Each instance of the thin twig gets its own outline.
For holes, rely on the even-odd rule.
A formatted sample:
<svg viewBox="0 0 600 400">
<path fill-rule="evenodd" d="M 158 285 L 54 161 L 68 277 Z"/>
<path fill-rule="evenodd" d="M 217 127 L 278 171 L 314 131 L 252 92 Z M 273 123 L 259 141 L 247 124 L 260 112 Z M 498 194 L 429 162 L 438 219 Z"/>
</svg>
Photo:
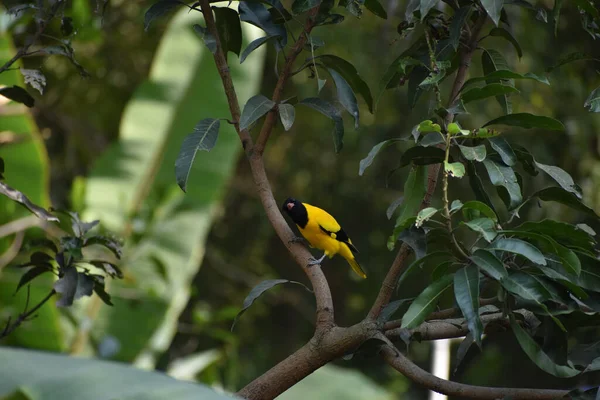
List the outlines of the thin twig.
<svg viewBox="0 0 600 400">
<path fill-rule="evenodd" d="M 29 285 L 25 309 L 17 318 L 11 325 L 10 318 L 9 318 L 4 330 L 0 334 L 0 339 L 1 339 L 7 336 L 11 333 L 19 326 L 24 322 L 28 320 L 35 313 L 53 296 L 57 293 L 54 289 L 46 296 L 35 306 L 31 310 L 27 311 L 29 303 Z"/>
</svg>

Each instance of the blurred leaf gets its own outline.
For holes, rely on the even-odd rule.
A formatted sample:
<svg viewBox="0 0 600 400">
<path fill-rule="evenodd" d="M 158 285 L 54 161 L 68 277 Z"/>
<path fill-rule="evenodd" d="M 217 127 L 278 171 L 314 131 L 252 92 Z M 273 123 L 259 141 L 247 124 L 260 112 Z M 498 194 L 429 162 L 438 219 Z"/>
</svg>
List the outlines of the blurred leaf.
<svg viewBox="0 0 600 400">
<path fill-rule="evenodd" d="M 386 211 L 386 215 L 388 219 L 391 219 L 392 216 L 395 211 L 402 203 L 404 199 L 404 197 L 402 196 L 400 196 L 389 205 Z"/>
<path fill-rule="evenodd" d="M 242 130 L 247 129 L 255 122 L 271 110 L 272 110 L 275 105 L 273 101 L 262 95 L 258 94 L 250 98 L 245 105 L 242 112 L 239 123 L 239 128 Z"/>
<path fill-rule="evenodd" d="M 465 146 L 459 145 L 460 150 L 463 156 L 468 160 L 472 161 L 474 160 L 479 162 L 483 161 L 486 157 L 486 149 L 485 145 L 480 145 L 472 147 Z"/>
<path fill-rule="evenodd" d="M 433 207 L 429 207 L 422 209 L 417 215 L 415 226 L 419 229 L 423 224 L 425 222 L 436 214 L 439 210 Z"/>
<path fill-rule="evenodd" d="M 393 315 L 404 303 L 412 301 L 415 298 L 408 298 L 406 299 L 396 300 L 389 303 L 382 310 L 380 315 L 377 320 L 378 323 L 384 323 L 390 320 Z"/>
<path fill-rule="evenodd" d="M 221 46 L 226 58 L 229 50 L 239 56 L 240 54 L 242 43 L 242 37 L 240 21 L 238 14 L 236 11 L 227 7 L 211 7 L 215 15 L 215 22 L 219 37 Z"/>
<path fill-rule="evenodd" d="M 521 146 L 513 144 L 513 150 L 515 153 L 519 162 L 521 163 L 524 169 L 528 173 L 533 176 L 537 176 L 539 172 L 535 165 L 535 161 L 533 157 L 529 151 L 525 148 Z"/>
<path fill-rule="evenodd" d="M 414 146 L 405 151 L 402 155 L 400 159 L 400 166 L 403 167 L 408 165 L 412 163 L 415 165 L 425 165 L 443 163 L 445 156 L 445 151 L 441 149 L 436 147 L 432 147 Z"/>
<path fill-rule="evenodd" d="M 245 1 L 241 1 L 238 8 L 240 20 L 251 24 L 263 30 L 270 36 L 278 36 L 275 42 L 275 47 L 278 52 L 287 44 L 287 32 L 284 25 L 275 23 L 271 14 L 261 2 Z M 282 13 L 288 13 L 282 8 L 274 7 L 270 10 L 277 10 Z"/>
<path fill-rule="evenodd" d="M 471 261 L 473 262 L 487 274 L 494 279 L 499 281 L 507 277 L 508 277 L 508 273 L 504 265 L 501 260 L 496 257 L 493 253 L 487 250 L 483 249 L 477 249 L 470 257 Z"/>
<path fill-rule="evenodd" d="M 576 185 L 571 176 L 565 171 L 559 167 L 546 165 L 536 162 L 535 161 L 535 165 L 542 170 L 552 177 L 563 189 L 576 195 L 580 200 L 582 197 L 582 192 L 580 187 Z"/>
<path fill-rule="evenodd" d="M 396 138 L 397 139 L 389 139 L 379 143 L 373 147 L 365 158 L 360 161 L 359 166 L 359 175 L 362 176 L 364 172 L 373 162 L 376 156 L 384 149 L 395 143 L 404 140 Z"/>
<path fill-rule="evenodd" d="M 515 153 L 509 143 L 501 136 L 495 136 L 497 137 L 488 138 L 488 141 L 493 149 L 499 154 L 503 162 L 508 166 L 514 166 L 517 161 L 517 157 Z"/>
<path fill-rule="evenodd" d="M 280 119 L 286 131 L 289 131 L 293 125 L 295 118 L 295 109 L 293 105 L 289 104 L 279 104 L 278 108 Z"/>
<path fill-rule="evenodd" d="M 240 57 L 240 64 L 244 62 L 244 61 L 247 57 L 249 55 L 255 50 L 272 39 L 279 37 L 281 37 L 277 35 L 271 35 L 263 37 L 257 39 L 253 41 L 245 48 Z"/>
<path fill-rule="evenodd" d="M 194 24 L 193 27 L 194 31 L 200 36 L 206 46 L 212 54 L 215 54 L 217 50 L 217 44 L 216 39 L 208 30 L 208 29 L 198 24 Z"/>
<path fill-rule="evenodd" d="M 115 239 L 109 237 L 97 235 L 85 239 L 83 246 L 95 245 L 99 245 L 103 246 L 109 250 L 119 259 L 121 258 L 122 254 L 122 247 L 120 243 Z"/>
<path fill-rule="evenodd" d="M 458 48 L 460 39 L 462 31 L 462 29 L 470 14 L 472 9 L 468 4 L 456 10 L 452 18 L 449 29 L 450 31 L 450 42 L 456 51 Z"/>
<path fill-rule="evenodd" d="M 459 269 L 454 275 L 454 290 L 456 302 L 459 306 L 461 311 L 467 322 L 469 331 L 473 336 L 479 347 L 481 347 L 481 337 L 483 333 L 483 327 L 479 315 L 479 272 L 477 266 L 471 264 Z"/>
<path fill-rule="evenodd" d="M 20 279 L 17 287 L 16 290 L 17 291 L 23 286 L 27 284 L 37 277 L 44 273 L 45 272 L 50 272 L 52 269 L 47 266 L 43 265 L 45 266 L 36 266 L 30 269 L 22 275 L 21 279 Z"/>
<path fill-rule="evenodd" d="M 517 178 L 512 168 L 503 165 L 491 159 L 485 159 L 483 163 L 489 175 L 491 182 L 494 186 L 499 186 L 503 187 L 507 190 L 510 197 L 510 209 L 514 209 L 523 201 L 520 187 L 518 183 Z"/>
<path fill-rule="evenodd" d="M 341 75 L 337 73 L 334 69 L 328 68 L 328 70 L 332 77 L 336 86 L 338 99 L 342 105 L 354 119 L 355 123 L 355 129 L 358 129 L 359 123 L 359 110 L 356 97 L 352 89 L 348 83 Z"/>
<path fill-rule="evenodd" d="M 594 113 L 600 112 L 600 88 L 596 88 L 595 90 L 591 92 L 589 96 L 586 100 L 584 104 L 584 107 L 589 108 L 587 109 L 591 112 L 596 112 Z"/>
<path fill-rule="evenodd" d="M 150 25 L 156 18 L 160 17 L 176 8 L 186 4 L 181 1 L 177 0 L 160 0 L 152 5 L 146 12 L 145 15 L 144 27 L 145 31 L 148 31 Z"/>
<path fill-rule="evenodd" d="M 21 103 L 25 105 L 30 108 L 34 106 L 35 100 L 24 88 L 15 85 L 11 87 L 0 87 L 0 95 L 5 97 L 16 102 Z"/>
<path fill-rule="evenodd" d="M 4 368 L 0 378 L 0 395 L 4 396 L 20 388 L 27 393 L 35 393 L 35 399 L 59 398 L 63 400 L 70 400 L 108 398 L 116 398 L 127 399 L 140 398 L 160 400 L 168 400 L 172 399 L 185 400 L 199 399 L 208 400 L 219 400 L 232 399 L 227 395 L 222 395 L 199 383 L 181 382 L 162 373 L 146 371 L 119 363 L 33 351 L 6 347 L 1 347 L 0 352 L 0 364 L 5 365 L 10 362 L 11 368 Z"/>
<path fill-rule="evenodd" d="M 94 281 L 92 277 L 86 274 L 78 272 L 77 277 L 78 275 L 77 283 L 76 292 L 75 290 L 74 300 L 78 299 L 85 296 L 91 296 L 93 291 Z"/>
<path fill-rule="evenodd" d="M 441 265 L 455 262 L 456 258 L 448 251 L 434 251 L 426 254 L 422 257 L 416 259 L 406 267 L 404 272 L 400 277 L 396 286 L 398 290 L 406 280 L 414 273 L 424 273 L 429 270 L 437 268 Z M 439 278 L 433 278 L 433 272 L 432 274 L 432 279 L 436 280 Z"/>
<path fill-rule="evenodd" d="M 414 252 L 417 260 L 423 257 L 427 254 L 427 240 L 425 231 L 423 229 L 416 227 L 412 227 L 406 230 L 405 230 L 398 235 L 398 240 L 403 242 L 410 246 Z"/>
<path fill-rule="evenodd" d="M 364 3 L 365 8 L 375 15 L 383 19 L 387 19 L 387 13 L 381 4 L 378 0 L 365 0 Z"/>
<path fill-rule="evenodd" d="M 28 69 L 20 68 L 20 71 L 23 76 L 25 83 L 28 84 L 35 89 L 41 94 L 43 94 L 46 83 L 46 77 L 42 74 L 40 70 L 32 69 Z"/>
<path fill-rule="evenodd" d="M 75 298 L 76 293 L 78 285 L 78 273 L 75 267 L 71 266 L 65 269 L 64 274 L 61 278 L 54 283 L 54 290 L 61 295 L 59 299 L 56 304 L 59 307 L 67 307 L 72 305 Z"/>
<path fill-rule="evenodd" d="M 492 250 L 504 251 L 520 255 L 528 259 L 535 264 L 546 265 L 546 261 L 543 255 L 536 247 L 529 243 L 519 239 L 509 238 L 499 238 L 485 248 Z"/>
<path fill-rule="evenodd" d="M 437 4 L 439 0 L 419 0 L 420 2 L 420 8 L 421 20 L 423 21 L 431 9 L 432 8 Z"/>
<path fill-rule="evenodd" d="M 373 113 L 373 100 L 370 89 L 367 84 L 359 74 L 355 67 L 349 62 L 341 58 L 334 55 L 322 55 L 314 58 L 314 60 L 320 62 L 325 65 L 326 68 L 335 70 L 350 86 L 354 92 L 359 94 L 366 103 L 371 113 Z"/>
<path fill-rule="evenodd" d="M 220 121 L 217 119 L 207 118 L 200 121 L 194 128 L 194 132 L 188 135 L 183 142 L 175 164 L 175 172 L 177 183 L 184 192 L 186 191 L 187 183 L 197 152 L 201 150 L 206 151 L 210 151 L 215 146 L 218 136 L 220 125 Z M 241 120 L 243 120 L 244 114 L 243 112 Z"/>
<path fill-rule="evenodd" d="M 21 204 L 38 217 L 46 221 L 57 222 L 60 220 L 41 207 L 37 205 L 32 203 L 26 195 L 19 191 L 10 187 L 3 182 L 0 182 L 0 194 L 5 196 L 12 200 Z"/>
<path fill-rule="evenodd" d="M 491 30 L 489 34 L 490 36 L 501 37 L 505 39 L 511 43 L 517 52 L 519 58 L 521 58 L 523 54 L 520 46 L 518 42 L 511 33 L 507 30 L 503 28 L 496 27 Z"/>
<path fill-rule="evenodd" d="M 388 67 L 385 72 L 380 81 L 379 90 L 375 103 L 378 104 L 380 99 L 383 94 L 385 90 L 389 89 L 392 82 L 396 82 L 396 84 L 391 86 L 397 86 L 397 80 L 394 78 L 398 78 L 405 76 L 407 73 L 407 68 L 417 65 L 422 65 L 421 61 L 415 59 L 411 57 L 407 56 L 403 53 L 392 62 Z"/>
<path fill-rule="evenodd" d="M 520 346 L 530 359 L 542 370 L 557 377 L 566 378 L 572 377 L 580 374 L 580 371 L 568 366 L 563 366 L 555 364 L 542 350 L 535 340 L 529 336 L 525 330 L 519 325 L 515 319 L 513 313 L 510 316 L 510 324 Z"/>
<path fill-rule="evenodd" d="M 334 131 L 333 129 L 334 146 L 336 153 L 339 153 L 343 147 L 344 128 L 341 113 L 331 103 L 316 97 L 308 98 L 304 99 L 299 103 L 311 107 L 334 121 Z"/>
<path fill-rule="evenodd" d="M 294 0 L 293 4 L 292 5 L 292 12 L 297 15 L 305 12 L 321 4 L 322 0 Z"/>
<path fill-rule="evenodd" d="M 523 75 L 509 70 L 500 70 L 495 70 L 482 77 L 478 77 L 472 78 L 466 81 L 463 87 L 466 87 L 472 84 L 479 82 L 490 82 L 502 80 L 510 80 L 514 79 L 523 80 L 534 80 L 548 85 L 550 84 L 546 76 L 539 76 L 532 73 L 527 73 Z"/>
<path fill-rule="evenodd" d="M 434 146 L 438 144 L 445 143 L 445 138 L 440 133 L 436 132 L 431 132 L 426 134 L 425 134 L 419 142 L 419 145 L 425 147 Z"/>
<path fill-rule="evenodd" d="M 499 22 L 501 12 L 504 4 L 504 0 L 481 0 L 481 3 L 488 14 L 497 27 Z"/>
<path fill-rule="evenodd" d="M 453 283 L 453 274 L 449 274 L 432 283 L 419 294 L 415 300 L 411 304 L 409 308 L 402 318 L 402 324 L 401 328 L 412 329 L 420 325 L 435 308 L 439 298 Z"/>
<path fill-rule="evenodd" d="M 477 218 L 467 222 L 460 222 L 476 232 L 480 233 L 487 242 L 492 242 L 496 238 L 497 234 L 495 227 L 495 223 L 492 219 L 486 218 Z"/>
<path fill-rule="evenodd" d="M 585 53 L 581 52 L 574 52 L 566 55 L 562 57 L 553 65 L 545 69 L 547 73 L 549 73 L 558 68 L 564 65 L 575 61 L 590 60 L 597 60 L 597 59 Z"/>
<path fill-rule="evenodd" d="M 280 284 L 287 283 L 291 283 L 299 285 L 310 291 L 306 286 L 299 282 L 289 280 L 285 279 L 275 279 L 271 280 L 267 280 L 263 281 L 254 287 L 247 296 L 244 300 L 242 308 L 238 313 L 235 318 L 231 327 L 232 332 L 237 322 L 243 313 L 253 304 L 255 300 L 259 297 L 266 291 Z"/>
<path fill-rule="evenodd" d="M 501 95 L 505 95 L 511 93 L 518 93 L 519 91 L 512 86 L 505 85 L 497 83 L 493 83 L 480 88 L 474 88 L 462 94 L 461 98 L 465 104 L 474 101 L 480 100 L 491 97 Z"/>
</svg>

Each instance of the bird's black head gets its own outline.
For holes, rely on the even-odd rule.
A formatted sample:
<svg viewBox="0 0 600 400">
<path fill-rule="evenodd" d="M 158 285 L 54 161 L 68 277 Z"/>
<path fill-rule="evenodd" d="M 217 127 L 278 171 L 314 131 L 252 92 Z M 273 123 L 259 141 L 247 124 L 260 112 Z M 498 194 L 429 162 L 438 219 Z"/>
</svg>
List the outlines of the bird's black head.
<svg viewBox="0 0 600 400">
<path fill-rule="evenodd" d="M 291 197 L 286 199 L 282 206 L 282 211 L 286 212 L 296 224 L 302 228 L 304 228 L 308 222 L 308 214 L 306 209 L 304 205 L 299 201 Z"/>
</svg>

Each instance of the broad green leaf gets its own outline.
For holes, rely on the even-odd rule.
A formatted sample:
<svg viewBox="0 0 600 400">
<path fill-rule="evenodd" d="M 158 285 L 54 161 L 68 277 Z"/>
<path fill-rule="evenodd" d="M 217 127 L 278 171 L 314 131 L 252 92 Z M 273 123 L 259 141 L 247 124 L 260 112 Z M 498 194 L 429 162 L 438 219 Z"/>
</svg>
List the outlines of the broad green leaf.
<svg viewBox="0 0 600 400">
<path fill-rule="evenodd" d="M 465 168 L 463 164 L 459 162 L 449 163 L 448 162 L 444 162 L 444 169 L 445 171 L 450 177 L 461 178 L 465 175 Z"/>
<path fill-rule="evenodd" d="M 504 278 L 508 277 L 508 273 L 503 263 L 491 252 L 484 249 L 478 249 L 471 255 L 470 259 L 480 268 L 491 277 L 496 280 L 501 280 Z"/>
<path fill-rule="evenodd" d="M 425 230 L 417 227 L 410 227 L 409 229 L 405 230 L 399 235 L 398 240 L 409 245 L 412 249 L 417 259 L 424 257 L 427 252 L 427 239 Z"/>
<path fill-rule="evenodd" d="M 337 154 L 342 150 L 343 146 L 344 127 L 341 114 L 338 109 L 328 102 L 319 98 L 314 97 L 303 99 L 300 103 L 316 110 L 334 121 L 334 128 L 333 133 L 334 147 Z"/>
<path fill-rule="evenodd" d="M 496 223 L 498 222 L 498 218 L 495 212 L 489 206 L 482 202 L 478 201 L 468 201 L 463 204 L 462 208 L 465 215 L 465 211 L 472 210 L 477 212 L 475 219 L 479 217 L 480 213 L 484 215 L 489 218 Z"/>
<path fill-rule="evenodd" d="M 541 265 L 546 265 L 546 260 L 542 253 L 533 245 L 523 240 L 511 238 L 500 238 L 489 244 L 486 248 L 490 250 L 504 251 L 516 254 L 524 257 L 536 264 Z"/>
<path fill-rule="evenodd" d="M 540 169 L 545 172 L 553 178 L 561 187 L 567 191 L 572 193 L 582 200 L 582 192 L 580 187 L 574 182 L 572 177 L 565 171 L 559 167 L 541 164 L 542 163 L 535 162 L 535 165 Z"/>
<path fill-rule="evenodd" d="M 263 37 L 257 39 L 253 41 L 245 48 L 240 57 L 240 64 L 244 62 L 248 55 L 249 55 L 255 50 L 272 39 L 281 37 L 278 35 L 271 35 Z"/>
<path fill-rule="evenodd" d="M 399 234 L 405 229 L 408 222 L 413 218 L 416 220 L 416 216 L 419 211 L 421 203 L 425 194 L 427 182 L 427 177 L 426 168 L 422 166 L 414 166 L 410 172 L 404 186 L 404 200 L 399 209 L 399 214 L 396 220 L 394 231 L 388 242 L 388 248 L 393 249 L 394 246 Z"/>
<path fill-rule="evenodd" d="M 478 202 L 480 202 L 485 205 L 492 210 L 492 214 L 496 215 L 495 214 L 495 209 L 493 204 L 491 200 L 486 191 L 482 181 L 477 172 L 476 168 L 475 163 L 467 161 L 467 172 L 469 180 L 469 184 L 473 191 Z"/>
<path fill-rule="evenodd" d="M 381 4 L 378 0 L 365 0 L 364 3 L 365 8 L 375 15 L 383 19 L 387 19 L 387 13 Z"/>
<path fill-rule="evenodd" d="M 377 320 L 379 324 L 380 323 L 384 323 L 390 320 L 393 315 L 404 303 L 409 302 L 413 300 L 413 298 L 408 298 L 406 299 L 396 300 L 389 303 L 385 306 Z"/>
<path fill-rule="evenodd" d="M 289 104 L 279 104 L 278 108 L 280 119 L 285 130 L 288 131 L 291 129 L 295 120 L 295 109 L 293 105 Z"/>
<path fill-rule="evenodd" d="M 467 160 L 471 161 L 475 161 L 482 162 L 486 157 L 486 149 L 485 145 L 480 145 L 472 147 L 459 145 L 460 150 L 462 154 Z"/>
<path fill-rule="evenodd" d="M 461 98 L 465 104 L 470 102 L 484 99 L 501 95 L 505 95 L 511 93 L 518 93 L 518 90 L 512 86 L 505 85 L 498 83 L 493 83 L 480 88 L 474 88 L 462 94 Z"/>
<path fill-rule="evenodd" d="M 519 325 L 515 319 L 513 314 L 511 314 L 510 319 L 511 327 L 520 346 L 527 355 L 539 368 L 548 373 L 561 378 L 569 378 L 580 374 L 581 372 L 569 366 L 559 365 L 553 362 L 547 354 L 542 351 L 542 350 L 535 340 L 529 336 L 525 330 Z"/>
<path fill-rule="evenodd" d="M 444 251 L 435 251 L 427 254 L 420 258 L 415 259 L 411 264 L 409 264 L 405 271 L 401 276 L 398 281 L 397 288 L 401 287 L 403 282 L 404 282 L 413 274 L 419 272 L 423 273 L 427 269 L 449 262 L 451 263 L 457 260 L 455 258 L 451 253 Z"/>
<path fill-rule="evenodd" d="M 22 287 L 30 282 L 42 274 L 46 272 L 51 272 L 52 270 L 50 264 L 46 265 L 41 265 L 35 266 L 24 273 L 23 274 L 20 279 L 15 291 L 17 291 Z"/>
<path fill-rule="evenodd" d="M 417 128 L 417 132 L 423 133 L 434 132 L 441 133 L 441 126 L 438 124 L 430 120 L 425 120 L 421 122 L 420 122 Z"/>
<path fill-rule="evenodd" d="M 510 70 L 504 56 L 498 51 L 494 49 L 483 49 L 482 56 L 482 65 L 483 73 L 487 76 L 498 70 Z M 500 95 L 495 98 L 501 106 L 505 114 L 512 114 L 512 103 L 510 99 L 507 95 Z M 486 79 L 486 84 L 501 83 L 507 86 L 514 86 L 513 80 Z"/>
<path fill-rule="evenodd" d="M 287 44 L 287 33 L 284 23 L 275 23 L 274 18 L 264 4 L 260 2 L 246 1 L 241 1 L 238 8 L 240 20 L 253 25 L 261 29 L 267 33 L 267 35 L 277 37 L 275 40 L 275 47 L 278 52 Z M 288 14 L 278 1 L 271 3 L 275 6 L 270 9 L 276 11 L 278 18 L 282 14 Z"/>
<path fill-rule="evenodd" d="M 462 31 L 462 29 L 470 14 L 472 9 L 473 8 L 467 5 L 462 7 L 455 11 L 449 28 L 450 32 L 450 42 L 456 51 L 458 48 L 460 39 Z"/>
<path fill-rule="evenodd" d="M 434 146 L 443 143 L 445 143 L 445 140 L 442 134 L 437 132 L 431 132 L 426 134 L 425 134 L 419 142 L 419 145 L 425 147 Z"/>
<path fill-rule="evenodd" d="M 208 29 L 198 24 L 194 24 L 193 27 L 194 31 L 198 34 L 203 41 L 206 46 L 212 54 L 215 54 L 217 50 L 217 44 L 216 39 L 209 31 L 208 33 Z"/>
<path fill-rule="evenodd" d="M 441 295 L 453 285 L 453 274 L 448 274 L 431 284 L 421 292 L 411 304 L 409 308 L 402 318 L 402 324 L 401 328 L 410 329 L 414 328 L 421 324 L 430 313 L 434 310 Z"/>
<path fill-rule="evenodd" d="M 372 164 L 376 156 L 384 149 L 397 142 L 402 141 L 402 139 L 389 139 L 379 143 L 373 147 L 365 158 L 360 161 L 359 166 L 359 176 L 363 175 L 365 170 Z"/>
<path fill-rule="evenodd" d="M 187 183 L 196 155 L 198 151 L 210 151 L 215 145 L 218 137 L 220 122 L 218 119 L 208 118 L 200 121 L 194 128 L 194 132 L 188 135 L 183 142 L 179 154 L 175 163 L 175 174 L 177 183 L 184 192 L 186 191 Z"/>
<path fill-rule="evenodd" d="M 144 27 L 145 31 L 148 31 L 149 27 L 153 20 L 169 12 L 178 7 L 185 5 L 185 3 L 181 1 L 177 0 L 160 0 L 152 5 L 146 12 L 144 19 Z"/>
<path fill-rule="evenodd" d="M 227 7 L 211 7 L 215 15 L 215 22 L 219 37 L 223 52 L 227 58 L 227 52 L 231 51 L 232 52 L 239 56 L 240 54 L 242 43 L 242 37 L 240 21 L 238 13 L 234 10 Z"/>
<path fill-rule="evenodd" d="M 292 5 L 292 12 L 297 15 L 305 12 L 316 7 L 317 6 L 321 4 L 322 0 L 294 0 L 293 4 Z"/>
<path fill-rule="evenodd" d="M 497 136 L 488 139 L 491 146 L 500 156 L 503 162 L 508 166 L 514 166 L 517 161 L 517 157 L 515 153 L 509 143 L 501 136 Z"/>
<path fill-rule="evenodd" d="M 185 400 L 201 399 L 206 400 L 221 400 L 232 399 L 231 396 L 218 393 L 203 384 L 180 381 L 158 372 L 146 371 L 121 363 L 27 350 L 5 347 L 1 347 L 0 352 L 0 394 L 2 398 L 18 390 L 33 396 L 26 399 L 54 399 L 69 400 L 92 399 L 121 399 L 126 400 L 141 399 L 168 400 L 172 399 Z"/>
<path fill-rule="evenodd" d="M 539 270 L 546 276 L 552 280 L 559 283 L 565 287 L 571 292 L 581 299 L 586 299 L 590 296 L 582 289 L 578 283 L 577 277 L 573 277 L 569 275 L 563 271 L 558 271 L 550 267 L 538 266 L 537 269 Z"/>
<path fill-rule="evenodd" d="M 516 208 L 522 201 L 521 189 L 518 183 L 517 178 L 512 168 L 503 165 L 491 159 L 485 159 L 483 163 L 489 175 L 491 182 L 494 186 L 501 186 L 506 189 L 510 197 L 510 209 Z"/>
<path fill-rule="evenodd" d="M 470 134 L 471 133 L 467 130 L 462 129 L 458 123 L 454 122 L 448 124 L 447 132 L 451 135 L 457 135 L 462 134 L 460 135 L 466 136 Z"/>
<path fill-rule="evenodd" d="M 492 219 L 486 218 L 477 218 L 470 221 L 464 222 L 460 222 L 472 230 L 481 234 L 487 242 L 492 242 L 496 238 L 497 234 L 495 227 L 495 223 Z"/>
<path fill-rule="evenodd" d="M 482 77 L 478 77 L 472 78 L 466 81 L 463 87 L 466 87 L 472 84 L 479 82 L 490 82 L 502 80 L 514 80 L 512 79 L 523 80 L 525 79 L 530 80 L 534 80 L 548 85 L 550 84 L 546 76 L 539 76 L 532 73 L 527 73 L 523 75 L 509 70 L 498 69 L 493 71 Z"/>
<path fill-rule="evenodd" d="M 332 77 L 336 86 L 338 99 L 342 105 L 354 119 L 355 123 L 355 129 L 358 129 L 359 123 L 359 110 L 356 97 L 351 87 L 345 79 L 333 69 L 327 68 Z"/>
<path fill-rule="evenodd" d="M 398 85 L 399 79 L 407 74 L 407 68 L 417 65 L 422 65 L 421 61 L 415 59 L 411 57 L 407 56 L 404 53 L 398 57 L 389 65 L 380 81 L 379 90 L 375 103 L 377 105 L 384 91 Z"/>
<path fill-rule="evenodd" d="M 575 61 L 590 60 L 599 60 L 583 52 L 574 52 L 566 55 L 562 57 L 553 65 L 545 69 L 548 74 L 553 71 L 559 67 L 564 65 Z"/>
<path fill-rule="evenodd" d="M 441 163 L 444 161 L 445 156 L 445 152 L 441 149 L 436 147 L 432 147 L 414 146 L 405 151 L 402 155 L 400 159 L 400 166 L 403 167 L 408 165 L 412 163 L 416 165 L 425 165 Z"/>
<path fill-rule="evenodd" d="M 419 0 L 420 4 L 420 8 L 421 20 L 423 21 L 431 9 L 437 4 L 439 0 Z"/>
<path fill-rule="evenodd" d="M 511 33 L 507 30 L 503 28 L 496 27 L 491 30 L 489 34 L 491 36 L 501 37 L 505 39 L 511 43 L 517 52 L 519 58 L 521 58 L 523 54 L 520 46 L 518 42 Z"/>
<path fill-rule="evenodd" d="M 27 90 L 19 86 L 15 85 L 11 87 L 4 87 L 0 88 L 0 96 L 2 96 L 18 103 L 21 103 L 30 108 L 34 106 L 35 101 L 33 97 L 27 92 Z"/>
<path fill-rule="evenodd" d="M 454 275 L 454 291 L 456 301 L 461 311 L 467 322 L 468 328 L 480 348 L 481 346 L 481 337 L 483 333 L 483 327 L 479 315 L 479 272 L 477 266 L 471 264 L 459 269 Z"/>
<path fill-rule="evenodd" d="M 590 208 L 585 205 L 572 193 L 565 190 L 561 188 L 555 187 L 548 187 L 550 188 L 543 189 L 535 193 L 532 197 L 536 197 L 543 201 L 553 201 L 561 203 L 581 212 L 586 214 L 594 218 L 600 218 L 595 212 L 594 210 Z"/>
<path fill-rule="evenodd" d="M 513 144 L 513 150 L 515 153 L 519 162 L 521 163 L 525 171 L 532 176 L 537 176 L 539 172 L 535 165 L 535 161 L 533 157 L 529 151 L 525 148 L 519 145 Z"/>
<path fill-rule="evenodd" d="M 355 67 L 349 62 L 337 56 L 331 55 L 322 55 L 315 57 L 314 61 L 324 64 L 326 68 L 335 70 L 349 84 L 353 91 L 361 96 L 366 103 L 371 113 L 373 113 L 373 100 L 370 89 L 367 84 L 359 74 Z"/>
<path fill-rule="evenodd" d="M 248 129 L 251 125 L 268 112 L 274 108 L 275 103 L 271 100 L 264 96 L 259 94 L 254 96 L 248 100 L 243 109 L 241 116 L 240 115 L 239 127 L 241 130 Z"/>
<path fill-rule="evenodd" d="M 450 212 L 451 214 L 459 210 L 463 207 L 463 203 L 460 200 L 456 199 L 457 200 L 453 200 L 450 206 Z"/>
<path fill-rule="evenodd" d="M 504 0 L 481 0 L 481 3 L 489 16 L 492 20 L 497 27 L 499 22 L 501 12 L 504 4 Z"/>
<path fill-rule="evenodd" d="M 516 230 L 534 232 L 550 236 L 551 237 L 558 242 L 568 246 L 575 246 L 583 249 L 587 251 L 593 251 L 595 240 L 585 231 L 573 225 L 566 223 L 548 219 L 536 222 L 526 222 L 513 229 Z"/>
<path fill-rule="evenodd" d="M 584 108 L 585 107 L 591 112 L 596 112 L 594 113 L 600 112 L 600 88 L 596 88 L 596 89 L 592 91 L 586 100 L 584 104 Z"/>
<path fill-rule="evenodd" d="M 417 214 L 417 218 L 415 224 L 416 227 L 418 228 L 422 226 L 424 222 L 425 222 L 436 214 L 439 210 L 435 208 L 431 207 L 427 207 L 422 210 Z"/>
<path fill-rule="evenodd" d="M 306 286 L 299 282 L 289 280 L 285 279 L 274 279 L 270 280 L 266 280 L 261 282 L 251 289 L 251 290 L 244 300 L 242 308 L 235 317 L 231 327 L 232 332 L 240 317 L 246 312 L 249 307 L 251 307 L 255 300 L 259 297 L 266 291 L 278 285 L 285 283 L 291 283 L 299 285 L 310 291 Z"/>
</svg>

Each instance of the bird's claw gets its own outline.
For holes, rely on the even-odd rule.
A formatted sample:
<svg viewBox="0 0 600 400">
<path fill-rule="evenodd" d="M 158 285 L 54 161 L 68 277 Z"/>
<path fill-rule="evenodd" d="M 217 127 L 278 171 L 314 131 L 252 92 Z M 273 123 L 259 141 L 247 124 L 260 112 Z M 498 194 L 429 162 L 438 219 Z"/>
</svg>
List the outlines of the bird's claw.
<svg viewBox="0 0 600 400">
<path fill-rule="evenodd" d="M 313 258 L 309 259 L 308 265 L 309 267 L 315 265 L 320 265 L 322 261 L 323 261 L 326 256 L 326 254 L 325 254 L 319 259 L 318 260 Z"/>
</svg>

